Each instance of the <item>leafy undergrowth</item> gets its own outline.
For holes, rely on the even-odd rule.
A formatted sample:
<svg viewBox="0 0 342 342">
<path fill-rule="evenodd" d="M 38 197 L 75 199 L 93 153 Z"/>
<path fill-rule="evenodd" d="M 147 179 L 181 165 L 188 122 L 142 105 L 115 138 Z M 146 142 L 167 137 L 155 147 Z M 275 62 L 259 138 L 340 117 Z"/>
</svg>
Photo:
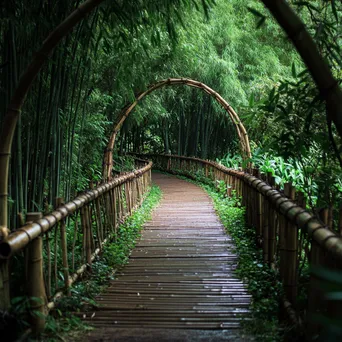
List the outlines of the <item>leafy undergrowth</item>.
<svg viewBox="0 0 342 342">
<path fill-rule="evenodd" d="M 71 288 L 71 297 L 64 297 L 58 301 L 57 307 L 48 317 L 45 333 L 41 335 L 39 339 L 45 341 L 68 341 L 78 339 L 83 333 L 91 328 L 84 323 L 76 313 L 93 309 L 97 307 L 96 296 L 108 286 L 109 281 L 115 278 L 115 271 L 127 263 L 131 250 L 135 247 L 136 240 L 139 236 L 143 225 L 151 216 L 153 210 L 160 201 L 162 194 L 159 187 L 153 186 L 150 192 L 140 208 L 135 211 L 132 216 L 128 217 L 124 223 L 118 229 L 118 235 L 117 242 L 113 242 L 105 246 L 104 251 L 92 264 L 92 272 L 85 275 L 85 277 Z"/>
<path fill-rule="evenodd" d="M 282 341 L 290 328 L 286 328 L 280 325 L 278 318 L 279 314 L 279 299 L 281 296 L 281 285 L 278 279 L 276 272 L 263 263 L 262 254 L 262 250 L 256 246 L 256 238 L 255 229 L 246 226 L 245 219 L 245 209 L 241 206 L 240 199 L 236 197 L 234 192 L 232 197 L 226 197 L 226 185 L 222 181 L 215 184 L 211 181 L 202 177 L 197 181 L 180 175 L 179 177 L 202 187 L 209 195 L 212 199 L 216 211 L 227 231 L 233 239 L 236 247 L 236 252 L 238 255 L 238 266 L 236 270 L 238 277 L 244 281 L 247 286 L 249 292 L 252 296 L 251 313 L 251 320 L 243 321 L 243 327 L 247 335 L 252 336 L 258 341 Z"/>
</svg>

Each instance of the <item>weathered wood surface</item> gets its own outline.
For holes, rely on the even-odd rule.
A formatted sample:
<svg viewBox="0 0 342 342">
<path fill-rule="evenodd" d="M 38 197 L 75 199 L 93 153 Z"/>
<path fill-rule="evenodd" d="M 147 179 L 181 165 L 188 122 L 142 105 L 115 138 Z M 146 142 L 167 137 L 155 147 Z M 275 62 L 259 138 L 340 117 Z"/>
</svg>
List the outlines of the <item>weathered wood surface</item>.
<svg viewBox="0 0 342 342">
<path fill-rule="evenodd" d="M 88 312 L 85 319 L 92 325 L 98 328 L 138 328 L 164 328 L 219 329 L 233 331 L 238 334 L 241 320 L 248 317 L 248 310 L 250 303 L 250 297 L 244 285 L 234 274 L 237 262 L 237 257 L 230 237 L 225 234 L 224 228 L 217 217 L 210 199 L 201 188 L 172 176 L 154 173 L 153 180 L 163 190 L 163 200 L 154 212 L 152 220 L 146 223 L 141 237 L 131 255 L 128 263 L 118 274 L 107 290 L 96 298 L 101 307 L 95 312 Z M 101 330 L 91 334 L 92 338 L 101 336 Z"/>
</svg>

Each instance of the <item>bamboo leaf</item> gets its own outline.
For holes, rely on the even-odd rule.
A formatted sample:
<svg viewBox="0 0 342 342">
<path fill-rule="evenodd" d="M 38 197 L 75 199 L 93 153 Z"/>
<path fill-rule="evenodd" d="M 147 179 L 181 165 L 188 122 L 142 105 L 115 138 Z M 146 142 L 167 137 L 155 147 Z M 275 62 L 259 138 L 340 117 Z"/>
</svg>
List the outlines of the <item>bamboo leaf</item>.
<svg viewBox="0 0 342 342">
<path fill-rule="evenodd" d="M 338 18 L 337 7 L 336 9 L 336 4 L 335 0 L 331 0 L 332 11 L 335 17 L 337 23 L 339 22 Z"/>
<path fill-rule="evenodd" d="M 292 63 L 292 68 L 291 69 L 293 78 L 297 78 L 297 75 L 295 62 Z"/>
</svg>

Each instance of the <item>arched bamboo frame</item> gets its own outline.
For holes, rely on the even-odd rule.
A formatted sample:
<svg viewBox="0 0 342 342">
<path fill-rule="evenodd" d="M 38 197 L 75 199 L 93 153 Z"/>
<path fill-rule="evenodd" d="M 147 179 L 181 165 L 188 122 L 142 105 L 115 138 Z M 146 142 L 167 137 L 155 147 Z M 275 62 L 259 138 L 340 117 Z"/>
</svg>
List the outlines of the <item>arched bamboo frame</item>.
<svg viewBox="0 0 342 342">
<path fill-rule="evenodd" d="M 34 56 L 31 62 L 19 81 L 18 86 L 11 100 L 1 128 L 0 153 L 0 239 L 6 239 L 8 232 L 8 185 L 10 156 L 14 134 L 19 116 L 26 97 L 33 82 L 52 52 L 59 43 L 80 21 L 105 0 L 86 0 L 61 23 L 47 38 L 40 49 Z M 309 33 L 300 19 L 291 8 L 286 0 L 261 0 L 273 15 L 292 41 L 308 68 L 323 98 L 325 99 L 329 125 L 332 121 L 335 125 L 338 133 L 342 138 L 342 92 L 327 63 L 323 58 Z M 9 307 L 8 264 L 0 261 L 0 308 L 5 309 Z"/>
<path fill-rule="evenodd" d="M 248 134 L 238 115 L 225 99 L 221 95 L 205 84 L 198 81 L 186 78 L 168 78 L 152 85 L 145 91 L 138 94 L 133 102 L 125 106 L 123 110 L 119 113 L 119 118 L 116 123 L 109 139 L 107 147 L 104 156 L 103 178 L 107 180 L 111 179 L 111 175 L 113 162 L 113 151 L 116 137 L 124 122 L 143 98 L 156 90 L 166 86 L 183 85 L 200 89 L 215 99 L 223 108 L 227 112 L 233 123 L 236 129 L 239 139 L 243 158 L 246 159 L 251 157 L 251 152 Z"/>
</svg>

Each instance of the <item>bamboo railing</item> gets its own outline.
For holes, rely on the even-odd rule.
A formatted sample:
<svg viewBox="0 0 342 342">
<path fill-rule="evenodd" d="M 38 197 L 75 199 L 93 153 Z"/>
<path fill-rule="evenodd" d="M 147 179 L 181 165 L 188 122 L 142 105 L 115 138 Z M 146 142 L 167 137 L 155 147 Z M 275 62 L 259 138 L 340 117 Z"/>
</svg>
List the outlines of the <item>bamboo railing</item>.
<svg viewBox="0 0 342 342">
<path fill-rule="evenodd" d="M 50 213 L 44 216 L 40 213 L 27 213 L 26 218 L 26 225 L 8 235 L 6 239 L 0 242 L 0 263 L 10 258 L 17 253 L 22 253 L 25 272 L 26 294 L 31 301 L 30 306 L 33 313 L 30 318 L 33 332 L 40 332 L 44 330 L 46 316 L 49 310 L 55 307 L 56 300 L 64 294 L 70 295 L 70 287 L 86 270 L 91 271 L 92 265 L 95 258 L 103 249 L 105 244 L 110 240 L 118 241 L 119 236 L 117 232 L 118 226 L 141 204 L 151 184 L 151 172 L 152 162 L 136 159 L 137 170 L 117 177 L 111 181 L 95 187 L 91 185 L 89 190 L 81 193 L 75 198 L 69 202 L 64 204 L 62 198 L 56 198 L 56 209 Z"/>
<path fill-rule="evenodd" d="M 171 173 L 193 177 L 197 175 L 208 178 L 213 181 L 224 181 L 227 186 L 227 195 L 231 196 L 232 190 L 242 198 L 242 204 L 246 209 L 246 220 L 248 225 L 255 228 L 257 237 L 256 243 L 262 248 L 264 262 L 277 271 L 283 286 L 284 296 L 282 301 L 284 309 L 297 324 L 303 327 L 302 322 L 304 317 L 308 335 L 313 336 L 321 328 L 309 318 L 313 315 L 322 314 L 336 316 L 342 313 L 341 304 L 325 298 L 322 290 L 318 285 L 317 277 L 310 276 L 306 308 L 304 316 L 298 313 L 299 281 L 300 265 L 307 260 L 311 266 L 342 270 L 342 240 L 341 236 L 329 229 L 327 210 L 323 212 L 320 220 L 306 209 L 304 194 L 296 191 L 290 183 L 285 184 L 285 191 L 280 191 L 275 185 L 275 180 L 271 173 L 261 175 L 258 169 L 248 169 L 249 172 L 227 168 L 217 163 L 195 158 L 170 155 L 146 155 L 147 158 L 152 159 L 156 168 Z"/>
</svg>

